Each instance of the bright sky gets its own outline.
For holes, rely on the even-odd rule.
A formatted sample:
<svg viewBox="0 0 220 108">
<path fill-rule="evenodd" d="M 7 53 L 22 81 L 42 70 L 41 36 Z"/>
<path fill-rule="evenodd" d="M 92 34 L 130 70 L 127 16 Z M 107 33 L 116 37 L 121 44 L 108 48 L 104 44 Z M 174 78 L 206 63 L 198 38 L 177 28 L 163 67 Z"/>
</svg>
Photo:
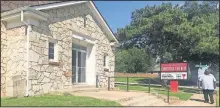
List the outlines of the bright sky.
<svg viewBox="0 0 220 108">
<path fill-rule="evenodd" d="M 108 24 L 114 33 L 115 32 L 117 31 L 117 28 L 122 28 L 129 24 L 131 20 L 131 14 L 135 9 L 139 9 L 144 7 L 148 5 L 152 5 L 153 6 L 154 4 L 157 5 L 161 4 L 163 2 L 169 2 L 167 1 L 95 1 L 95 4 L 98 9 Z M 183 1 L 171 1 L 171 3 L 175 4 L 179 4 L 181 5 L 185 2 Z"/>
</svg>

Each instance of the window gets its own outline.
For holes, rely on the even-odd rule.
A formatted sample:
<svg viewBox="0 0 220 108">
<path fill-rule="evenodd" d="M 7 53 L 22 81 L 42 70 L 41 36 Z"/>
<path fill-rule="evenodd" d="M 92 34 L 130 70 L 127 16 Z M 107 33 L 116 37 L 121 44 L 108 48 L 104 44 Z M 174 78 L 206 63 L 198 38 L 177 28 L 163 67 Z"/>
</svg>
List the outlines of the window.
<svg viewBox="0 0 220 108">
<path fill-rule="evenodd" d="M 103 63 L 104 68 L 105 67 L 109 66 L 108 65 L 108 57 L 105 53 Z"/>
<path fill-rule="evenodd" d="M 104 62 L 103 60 L 104 65 L 102 66 L 106 67 L 106 55 L 104 55 Z"/>
<path fill-rule="evenodd" d="M 54 58 L 55 54 L 54 52 L 55 46 L 55 44 L 50 42 L 49 43 L 49 59 L 54 59 L 55 57 Z"/>
</svg>

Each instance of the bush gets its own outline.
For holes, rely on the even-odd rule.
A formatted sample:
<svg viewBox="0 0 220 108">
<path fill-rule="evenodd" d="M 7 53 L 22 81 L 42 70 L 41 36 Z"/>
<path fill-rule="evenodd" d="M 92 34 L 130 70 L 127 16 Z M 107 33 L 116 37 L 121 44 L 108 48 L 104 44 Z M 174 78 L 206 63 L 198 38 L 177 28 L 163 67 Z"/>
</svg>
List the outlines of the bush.
<svg viewBox="0 0 220 108">
<path fill-rule="evenodd" d="M 142 72 L 147 72 L 151 67 L 151 59 L 145 51 L 144 49 L 140 49 L 133 47 L 135 48 L 130 48 L 132 49 L 118 51 L 116 54 L 116 60 L 115 58 L 116 66 L 115 64 L 116 68 L 116 71 L 119 72 L 135 72 L 133 73 Z"/>
</svg>

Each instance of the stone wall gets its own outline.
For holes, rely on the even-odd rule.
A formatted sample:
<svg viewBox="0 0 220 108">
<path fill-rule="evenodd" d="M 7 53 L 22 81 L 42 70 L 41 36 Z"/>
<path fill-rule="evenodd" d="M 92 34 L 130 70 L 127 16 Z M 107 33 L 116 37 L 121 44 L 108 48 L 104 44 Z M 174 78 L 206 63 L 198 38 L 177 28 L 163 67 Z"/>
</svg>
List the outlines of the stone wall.
<svg viewBox="0 0 220 108">
<path fill-rule="evenodd" d="M 26 41 L 25 28 L 24 26 L 16 28 L 6 30 L 2 22 L 1 24 L 1 66 L 1 94 L 9 96 L 14 96 L 14 88 L 13 90 L 14 85 L 12 77 L 15 76 L 20 76 L 21 80 L 25 79 L 26 73 Z M 23 86 L 24 85 L 20 86 L 23 87 Z"/>
<path fill-rule="evenodd" d="M 6 36 L 7 34 L 5 26 L 4 27 L 3 23 L 1 23 L 1 96 L 5 96 L 6 94 L 6 80 L 7 64 L 7 58 L 6 60 L 7 56 L 6 52 L 7 50 L 7 36 Z"/>
<path fill-rule="evenodd" d="M 99 77 L 98 81 L 100 87 L 107 87 L 108 76 L 114 76 L 114 55 L 111 48 L 110 43 L 103 32 L 100 27 L 94 19 L 89 8 L 84 4 L 77 4 L 79 5 L 70 6 L 56 9 L 44 10 L 43 12 L 49 14 L 49 20 L 41 22 L 39 27 L 33 25 L 30 38 L 30 79 L 29 77 L 31 87 L 30 88 L 30 95 L 36 95 L 49 92 L 58 89 L 66 89 L 72 85 L 72 79 L 63 75 L 64 72 L 72 72 L 72 34 L 77 33 L 84 35 L 90 36 L 95 39 L 96 39 L 97 43 L 95 46 L 96 48 L 96 72 Z M 50 65 L 48 59 L 48 45 L 47 47 L 48 42 L 51 38 L 57 40 L 58 54 L 58 60 L 59 62 L 55 65 Z M 103 59 L 104 54 L 108 54 L 109 60 L 109 67 L 110 67 L 108 71 L 104 71 L 103 64 Z M 114 86 L 113 79 L 110 86 L 112 87 Z M 87 18 L 84 21 L 84 15 Z"/>
</svg>

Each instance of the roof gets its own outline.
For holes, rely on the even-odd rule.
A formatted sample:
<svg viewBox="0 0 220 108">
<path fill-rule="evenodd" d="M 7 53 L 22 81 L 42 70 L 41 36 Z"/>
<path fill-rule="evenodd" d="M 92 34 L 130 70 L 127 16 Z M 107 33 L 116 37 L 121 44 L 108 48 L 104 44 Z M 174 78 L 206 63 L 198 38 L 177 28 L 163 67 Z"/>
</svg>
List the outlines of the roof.
<svg viewBox="0 0 220 108">
<path fill-rule="evenodd" d="M 1 12 L 3 12 L 11 10 L 18 8 L 20 8 L 26 6 L 33 6 L 40 5 L 49 4 L 63 2 L 61 1 L 1 1 Z"/>
</svg>

